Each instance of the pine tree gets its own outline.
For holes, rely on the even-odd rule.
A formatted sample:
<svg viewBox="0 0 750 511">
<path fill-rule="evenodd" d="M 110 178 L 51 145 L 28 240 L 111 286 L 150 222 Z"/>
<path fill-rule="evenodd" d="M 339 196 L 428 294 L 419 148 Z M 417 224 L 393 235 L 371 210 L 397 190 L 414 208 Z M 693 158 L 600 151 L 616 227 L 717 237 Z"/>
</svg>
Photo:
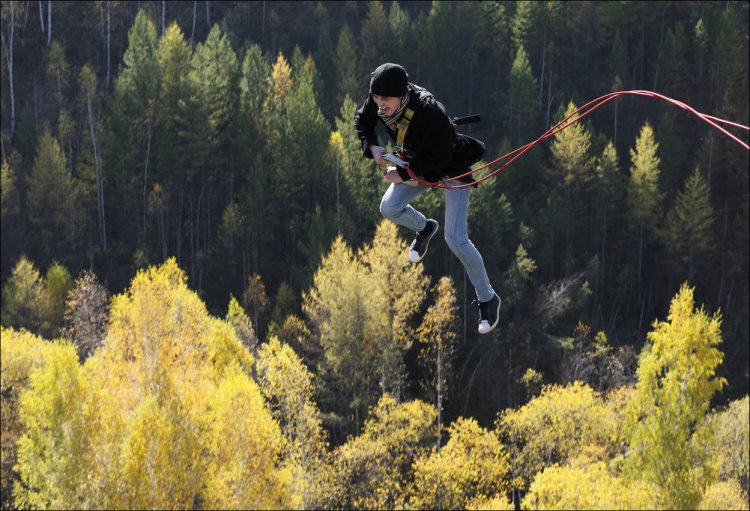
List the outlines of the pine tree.
<svg viewBox="0 0 750 511">
<path fill-rule="evenodd" d="M 381 62 L 383 55 L 387 55 L 389 52 L 390 37 L 388 19 L 383 4 L 380 0 L 372 0 L 368 2 L 368 7 L 366 17 L 362 23 L 361 29 L 363 53 L 362 54 L 362 64 L 365 69 L 375 69 Z"/>
<path fill-rule="evenodd" d="M 24 328 L 35 334 L 39 335 L 47 331 L 49 327 L 47 320 L 49 316 L 50 305 L 42 277 L 38 270 L 25 256 L 21 256 L 8 279 L 3 286 L 2 297 L 3 308 L 2 315 L 2 324 L 7 327 Z"/>
<path fill-rule="evenodd" d="M 361 66 L 359 53 L 351 30 L 347 24 L 343 24 L 337 40 L 335 61 L 337 92 L 335 98 L 335 104 L 343 104 L 344 98 L 348 96 L 351 98 L 359 98 L 365 91 L 361 85 Z"/>
<path fill-rule="evenodd" d="M 160 120 L 155 133 L 154 183 L 159 184 L 164 193 L 163 197 L 168 198 L 160 212 L 160 240 L 162 256 L 166 259 L 166 254 L 177 252 L 180 243 L 182 220 L 180 216 L 187 184 L 190 178 L 191 162 L 190 157 L 193 152 L 186 110 L 190 107 L 190 97 L 194 94 L 189 81 L 190 61 L 190 49 L 180 28 L 176 23 L 172 23 L 166 30 L 157 47 L 157 60 L 161 71 L 162 81 L 159 93 Z"/>
<path fill-rule="evenodd" d="M 614 252 L 608 244 L 610 237 L 610 231 L 614 230 L 612 224 L 616 222 L 617 218 L 621 213 L 625 182 L 620 172 L 618 157 L 616 150 L 612 142 L 608 142 L 597 162 L 595 168 L 597 176 L 597 194 L 596 207 L 600 245 L 598 251 L 601 268 L 598 289 L 601 294 L 607 287 L 607 277 L 609 270 L 610 261 L 607 254 Z"/>
<path fill-rule="evenodd" d="M 16 252 L 21 248 L 18 239 L 20 232 L 20 194 L 17 171 L 14 165 L 11 165 L 10 158 L 3 161 L 0 167 L 1 171 L 0 192 L 0 219 L 1 225 L 0 232 L 3 261 L 1 272 L 4 276 L 11 269 L 10 261 L 16 260 L 20 255 Z"/>
<path fill-rule="evenodd" d="M 130 241 L 145 228 L 146 202 L 150 178 L 149 171 L 152 166 L 152 152 L 153 132 L 159 117 L 160 70 L 157 58 L 157 39 L 155 26 L 144 10 L 140 10 L 128 34 L 128 46 L 123 56 L 124 66 L 114 82 L 114 96 L 111 103 L 111 119 L 109 126 L 106 161 L 111 169 L 116 198 L 111 210 L 118 215 L 113 221 L 135 227 L 129 231 Z M 141 220 L 133 223 L 134 218 Z"/>
<path fill-rule="evenodd" d="M 630 180 L 627 189 L 627 201 L 630 212 L 630 220 L 638 236 L 637 269 L 636 279 L 637 285 L 638 299 L 642 300 L 641 289 L 643 281 L 644 251 L 652 233 L 657 229 L 661 215 L 663 194 L 659 190 L 660 159 L 657 155 L 658 147 L 650 124 L 645 123 L 636 141 L 635 148 L 630 150 L 631 161 Z"/>
<path fill-rule="evenodd" d="M 46 75 L 49 87 L 58 103 L 58 113 L 63 110 L 65 103 L 68 84 L 70 73 L 70 66 L 67 61 L 65 50 L 56 39 L 54 40 L 49 47 L 47 58 Z"/>
<path fill-rule="evenodd" d="M 359 240 L 362 236 L 361 231 L 372 232 L 380 216 L 378 209 L 380 198 L 385 190 L 383 179 L 374 167 L 372 161 L 362 157 L 361 146 L 352 122 L 357 106 L 350 97 L 346 96 L 343 101 L 339 115 L 335 121 L 336 131 L 340 136 L 341 144 L 333 150 L 336 165 L 339 171 L 342 193 L 342 201 L 344 205 L 342 213 L 344 217 L 342 221 L 344 227 L 357 225 L 356 229 L 345 230 L 348 239 Z"/>
<path fill-rule="evenodd" d="M 715 215 L 711 206 L 708 187 L 698 167 L 686 181 L 683 188 L 678 194 L 673 207 L 667 214 L 663 233 L 663 237 L 666 249 L 679 263 L 686 270 L 688 283 L 692 283 L 697 272 L 714 246 L 712 231 Z"/>
<path fill-rule="evenodd" d="M 63 325 L 65 304 L 67 300 L 68 294 L 73 288 L 74 284 L 69 272 L 64 266 L 57 262 L 53 262 L 46 272 L 44 282 L 50 306 L 49 311 L 48 322 L 49 326 L 45 336 L 51 339 L 61 336 Z"/>
<path fill-rule="evenodd" d="M 511 68 L 508 98 L 508 117 L 509 141 L 513 147 L 518 147 L 531 141 L 533 137 L 534 130 L 538 124 L 539 102 L 537 93 L 538 83 L 531 70 L 527 54 L 523 46 L 519 46 Z"/>
<path fill-rule="evenodd" d="M 591 218 L 590 211 L 592 207 L 591 186 L 595 181 L 594 160 L 590 153 L 591 149 L 591 134 L 580 122 L 570 126 L 556 135 L 551 147 L 553 168 L 551 172 L 553 181 L 561 188 L 565 198 L 565 247 L 564 258 L 566 273 L 577 254 L 579 258 L 587 253 L 586 246 L 581 247 L 580 238 L 586 242 L 590 238 L 585 234 L 591 231 L 591 227 L 586 221 Z M 573 114 L 578 109 L 574 103 L 570 102 L 561 116 L 561 120 Z M 578 116 L 573 116 L 569 121 L 575 120 Z"/>
<path fill-rule="evenodd" d="M 33 230 L 32 244 L 43 261 L 49 261 L 57 254 L 71 255 L 72 249 L 76 248 L 78 241 L 77 237 L 83 211 L 78 200 L 78 189 L 57 140 L 46 130 L 40 141 L 39 148 L 28 184 L 28 212 L 30 226 Z"/>
<path fill-rule="evenodd" d="M 242 118 L 247 122 L 250 132 L 246 134 L 240 133 L 240 137 L 245 136 L 246 150 L 251 154 L 262 149 L 262 145 L 259 140 L 263 131 L 263 108 L 269 89 L 269 81 L 271 73 L 271 68 L 265 60 L 261 48 L 254 44 L 247 49 L 243 58 L 239 85 L 240 89 L 240 107 L 242 111 Z"/>
</svg>

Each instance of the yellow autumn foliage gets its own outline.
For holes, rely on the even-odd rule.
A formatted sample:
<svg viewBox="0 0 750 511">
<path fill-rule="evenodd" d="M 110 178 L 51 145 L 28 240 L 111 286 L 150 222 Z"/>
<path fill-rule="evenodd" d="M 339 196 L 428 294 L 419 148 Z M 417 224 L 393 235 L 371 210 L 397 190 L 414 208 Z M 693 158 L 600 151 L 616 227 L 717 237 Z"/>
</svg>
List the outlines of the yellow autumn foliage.
<svg viewBox="0 0 750 511">
<path fill-rule="evenodd" d="M 522 509 L 557 510 L 580 509 L 663 509 L 662 491 L 654 485 L 643 481 L 629 481 L 611 474 L 605 463 L 596 462 L 592 464 L 575 467 L 554 465 L 537 474 L 522 502 Z"/>
<path fill-rule="evenodd" d="M 744 493 L 741 485 L 736 480 L 730 479 L 729 480 L 717 482 L 709 486 L 704 493 L 697 509 L 702 510 L 745 510 L 750 509 L 750 501 L 747 494 Z"/>
<path fill-rule="evenodd" d="M 489 499 L 496 494 L 509 492 L 509 468 L 508 456 L 496 435 L 480 427 L 474 419 L 459 418 L 449 426 L 449 441 L 439 451 L 435 450 L 417 459 L 414 464 L 414 483 L 409 506 L 418 509 L 458 509 L 465 508 L 468 502 L 478 499 Z"/>
<path fill-rule="evenodd" d="M 39 508 L 183 509 L 188 508 L 276 508 L 297 506 L 298 500 L 289 483 L 289 469 L 282 458 L 285 440 L 250 372 L 254 361 L 227 322 L 211 317 L 199 297 L 187 287 L 186 276 L 172 258 L 162 265 L 139 272 L 126 292 L 113 299 L 105 343 L 82 367 L 71 344 L 49 344 L 46 362 L 31 374 L 29 389 L 20 399 L 20 416 L 25 432 L 19 443 L 18 470 L 23 484 L 17 486 L 17 505 Z"/>
<path fill-rule="evenodd" d="M 634 397 L 626 409 L 625 426 L 629 447 L 629 451 L 624 464 L 624 470 L 629 477 L 651 482 L 667 491 L 669 507 L 684 509 L 694 508 L 700 501 L 703 490 L 714 478 L 712 465 L 706 452 L 695 445 L 710 441 L 711 432 L 707 430 L 702 442 L 691 442 L 691 438 L 706 415 L 712 397 L 726 382 L 715 374 L 724 354 L 717 347 L 721 342 L 721 317 L 719 313 L 709 316 L 702 307 L 697 310 L 694 306 L 694 290 L 684 284 L 672 301 L 667 321 L 655 321 L 648 335 L 649 344 L 642 355 L 637 372 L 638 380 Z"/>
<path fill-rule="evenodd" d="M 616 430 L 615 416 L 596 392 L 588 386 L 580 382 L 575 382 L 567 386 L 551 385 L 543 387 L 541 394 L 522 407 L 500 413 L 497 420 L 497 427 L 512 453 L 516 455 L 513 472 L 517 487 L 526 488 L 536 473 L 556 463 L 563 463 L 589 445 L 608 447 L 612 441 L 612 432 Z"/>
<path fill-rule="evenodd" d="M 17 449 L 16 444 L 22 433 L 22 427 L 18 414 L 18 401 L 21 394 L 28 388 L 30 375 L 32 371 L 44 363 L 47 343 L 39 337 L 25 330 L 18 331 L 12 328 L 1 327 L 0 332 L 0 392 L 1 399 L 0 404 L 1 429 L 0 442 L 1 461 L 0 466 L 0 492 L 2 500 L 0 504 L 3 509 L 12 507 L 11 500 L 13 485 L 13 470 L 16 463 Z"/>
<path fill-rule="evenodd" d="M 392 396 L 386 394 L 371 411 L 361 434 L 350 439 L 336 450 L 334 457 L 338 486 L 344 490 L 337 507 L 363 509 L 391 509 L 404 508 L 407 501 L 413 462 L 421 455 L 429 452 L 437 439 L 435 423 L 437 413 L 434 407 L 418 400 L 400 403 Z"/>
</svg>

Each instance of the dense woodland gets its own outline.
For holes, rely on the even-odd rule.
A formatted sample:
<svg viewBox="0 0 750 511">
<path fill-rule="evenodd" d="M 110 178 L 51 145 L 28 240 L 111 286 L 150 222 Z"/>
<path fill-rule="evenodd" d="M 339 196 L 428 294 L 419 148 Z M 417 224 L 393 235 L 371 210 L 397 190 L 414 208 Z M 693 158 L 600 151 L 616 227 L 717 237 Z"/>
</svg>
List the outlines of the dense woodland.
<svg viewBox="0 0 750 511">
<path fill-rule="evenodd" d="M 411 234 L 380 218 L 378 205 L 387 184 L 371 160 L 363 158 L 352 117 L 367 95 L 370 71 L 383 62 L 399 62 L 455 116 L 481 113 L 482 123 L 460 127 L 487 144 L 484 164 L 523 146 L 584 104 L 611 91 L 641 89 L 659 92 L 713 116 L 748 125 L 748 2 L 264 2 L 2 2 L 2 507 L 81 508 L 377 507 L 506 509 L 521 503 L 527 508 L 748 508 L 748 405 L 750 332 L 748 151 L 688 112 L 651 98 L 629 96 L 614 101 L 538 146 L 471 192 L 470 234 L 503 301 L 499 328 L 479 337 L 472 286 L 445 243 L 435 240 L 424 262 L 412 266 L 405 257 Z M 428 216 L 443 219 L 442 191 L 432 190 L 414 203 Z M 728 128 L 747 143 L 747 131 Z"/>
</svg>

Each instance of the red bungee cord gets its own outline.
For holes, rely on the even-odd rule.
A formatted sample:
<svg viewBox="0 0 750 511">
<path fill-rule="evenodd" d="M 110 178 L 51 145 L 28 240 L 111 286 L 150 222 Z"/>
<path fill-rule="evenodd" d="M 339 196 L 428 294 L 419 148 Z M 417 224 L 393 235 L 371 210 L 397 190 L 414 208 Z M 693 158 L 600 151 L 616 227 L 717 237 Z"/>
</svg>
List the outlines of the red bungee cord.
<svg viewBox="0 0 750 511">
<path fill-rule="evenodd" d="M 504 170 L 517 159 L 538 144 L 584 118 L 592 112 L 607 103 L 621 96 L 628 95 L 646 96 L 663 100 L 673 104 L 689 112 L 723 133 L 749 151 L 749 145 L 716 123 L 720 123 L 750 131 L 750 127 L 699 112 L 685 103 L 651 91 L 641 90 L 630 90 L 628 91 L 619 91 L 607 94 L 585 104 L 548 130 L 537 139 L 499 158 L 488 163 L 481 167 L 461 175 L 443 180 L 439 182 L 428 182 L 415 175 L 408 165 L 405 168 L 412 180 L 422 185 L 439 188 L 463 188 L 475 185 L 493 177 Z M 473 182 L 447 186 L 445 183 L 458 180 L 480 171 L 506 159 L 513 157 L 503 165 L 482 178 Z"/>
</svg>

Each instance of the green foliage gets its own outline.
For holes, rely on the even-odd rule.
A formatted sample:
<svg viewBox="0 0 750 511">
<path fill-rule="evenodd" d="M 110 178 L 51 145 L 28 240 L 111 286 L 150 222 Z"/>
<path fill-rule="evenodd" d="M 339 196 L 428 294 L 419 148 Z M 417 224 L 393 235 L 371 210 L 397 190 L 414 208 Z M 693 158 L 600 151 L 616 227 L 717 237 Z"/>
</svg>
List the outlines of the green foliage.
<svg viewBox="0 0 750 511">
<path fill-rule="evenodd" d="M 367 303 L 369 299 L 371 285 L 362 264 L 340 237 L 335 240 L 315 274 L 312 289 L 303 297 L 303 310 L 311 322 L 312 329 L 323 354 L 318 371 L 328 375 L 338 390 L 333 396 L 324 394 L 320 397 L 330 405 L 337 404 L 337 408 L 346 410 L 350 407 L 356 414 L 363 413 L 374 400 L 371 380 L 377 372 L 375 347 L 369 343 L 363 342 L 367 335 L 368 323 Z"/>
<path fill-rule="evenodd" d="M 747 116 L 747 2 L 670 3 L 665 11 L 636 2 L 371 2 L 342 3 L 193 2 L 49 2 L 52 16 L 36 18 L 35 3 L 3 2 L 2 191 L 3 324 L 28 331 L 2 331 L 2 503 L 5 507 L 168 508 L 417 507 L 415 494 L 429 506 L 508 509 L 508 484 L 488 490 L 475 470 L 499 444 L 467 418 L 486 424 L 502 409 L 529 438 L 513 443 L 507 425 L 498 428 L 517 461 L 508 477 L 539 507 L 747 507 L 747 400 L 707 415 L 712 397 L 724 402 L 746 395 L 748 300 L 748 153 L 671 105 L 636 96 L 616 100 L 514 162 L 507 172 L 474 188 L 468 226 L 503 301 L 503 330 L 488 340 L 466 327 L 465 345 L 456 346 L 453 359 L 423 350 L 441 375 L 411 373 L 414 340 L 445 349 L 453 338 L 453 315 L 470 326 L 469 287 L 427 297 L 429 279 L 462 272 L 459 263 L 440 241 L 425 267 L 406 265 L 401 232 L 379 227 L 378 203 L 387 183 L 362 151 L 351 122 L 376 64 L 398 61 L 454 115 L 481 113 L 483 123 L 458 129 L 484 141 L 494 159 L 532 140 L 549 125 L 550 115 L 613 90 L 653 88 L 713 116 L 743 123 Z M 653 374 L 631 389 L 634 349 L 683 279 L 721 312 L 725 361 L 696 350 L 692 366 L 655 361 L 656 348 L 642 356 Z M 399 428 L 358 437 L 368 410 L 388 391 L 401 396 L 439 403 L 425 423 L 434 429 L 413 452 L 399 444 Z M 460 429 L 438 450 L 443 402 L 414 385 L 422 376 L 450 387 L 446 426 Z M 534 409 L 541 425 L 552 410 L 583 423 L 577 431 L 560 418 L 559 436 L 520 418 Z M 319 432 L 350 448 L 333 474 Z M 442 215 L 442 194 L 429 192 L 412 203 L 428 216 Z M 713 372 L 728 378 L 724 395 L 696 391 L 699 378 L 718 381 Z M 540 385 L 579 379 L 593 386 L 558 394 Z M 45 343 L 32 334 L 55 337 L 61 333 L 77 348 L 78 363 L 70 345 Z M 128 288 L 136 269 L 174 257 L 180 262 L 141 272 Z M 438 504 L 415 480 L 444 487 Z M 64 302 L 71 277 L 55 260 L 74 274 L 87 267 Z M 249 349 L 258 339 L 264 359 L 256 365 Z M 118 295 L 110 312 L 108 293 L 93 271 Z M 222 308 L 234 294 L 224 320 L 207 315 Z M 296 315 L 302 288 L 304 320 Z M 627 173 L 619 170 L 631 147 Z M 15 456 L 22 436 L 24 458 Z"/>
<path fill-rule="evenodd" d="M 67 269 L 55 261 L 48 269 L 44 281 L 47 294 L 49 301 L 49 328 L 48 337 L 51 338 L 60 336 L 63 324 L 65 305 L 68 297 L 68 293 L 73 289 L 74 283 Z"/>
<path fill-rule="evenodd" d="M 679 263 L 683 268 L 687 266 L 687 278 L 690 283 L 698 269 L 703 266 L 698 263 L 706 259 L 713 247 L 712 230 L 715 215 L 709 200 L 709 190 L 698 168 L 697 167 L 684 184 L 684 188 L 678 194 L 673 207 L 667 214 L 664 230 L 664 238 L 667 250 Z"/>
<path fill-rule="evenodd" d="M 522 44 L 517 50 L 516 56 L 511 68 L 510 75 L 508 106 L 508 124 L 513 127 L 511 134 L 511 142 L 516 146 L 528 142 L 533 136 L 532 130 L 536 125 L 539 108 L 538 88 L 537 81 L 532 72 L 528 57 Z"/>
<path fill-rule="evenodd" d="M 654 133 L 650 124 L 646 123 L 642 128 L 636 142 L 635 148 L 630 150 L 630 155 L 632 162 L 630 170 L 630 183 L 628 189 L 628 203 L 630 207 L 632 217 L 636 223 L 647 226 L 653 230 L 661 213 L 661 204 L 662 194 L 659 190 L 660 159 L 657 155 L 658 145 L 655 140 Z"/>
<path fill-rule="evenodd" d="M 41 138 L 28 185 L 28 210 L 30 227 L 38 233 L 38 251 L 46 259 L 52 259 L 52 247 L 64 247 L 69 250 L 76 247 L 78 231 L 82 217 L 82 210 L 78 201 L 78 189 L 58 142 L 49 131 L 45 131 Z"/>
<path fill-rule="evenodd" d="M 8 160 L 2 162 L 2 179 L 0 185 L 1 200 L 0 200 L 3 225 L 5 225 L 5 222 L 18 213 L 19 209 L 18 199 L 17 180 L 15 172 Z"/>
<path fill-rule="evenodd" d="M 49 321 L 50 301 L 42 278 L 38 269 L 23 255 L 16 264 L 11 275 L 3 286 L 2 294 L 3 300 L 2 322 L 4 326 L 27 329 L 33 333 L 40 334 L 49 331 Z"/>
<path fill-rule="evenodd" d="M 335 121 L 336 130 L 331 136 L 330 144 L 333 155 L 335 167 L 340 177 L 342 196 L 344 207 L 343 214 L 348 216 L 344 232 L 360 238 L 362 229 L 369 233 L 379 220 L 378 204 L 385 189 L 383 178 L 370 160 L 362 157 L 360 142 L 355 132 L 352 120 L 358 107 L 350 97 L 346 96 L 343 101 L 339 115 Z"/>
<path fill-rule="evenodd" d="M 344 98 L 348 97 L 353 98 L 357 98 L 366 91 L 361 87 L 361 70 L 362 66 L 352 32 L 351 28 L 345 23 L 339 33 L 336 46 L 335 55 L 335 72 L 337 87 L 337 93 L 335 99 L 336 104 L 343 104 Z"/>
<path fill-rule="evenodd" d="M 556 135 L 551 147 L 552 157 L 556 171 L 562 178 L 562 182 L 567 186 L 573 185 L 581 186 L 592 180 L 594 176 L 592 172 L 593 161 L 590 155 L 591 147 L 591 135 L 582 123 L 576 123 Z M 570 101 L 560 119 L 570 117 L 578 108 L 574 103 Z M 578 116 L 571 116 L 568 122 L 576 120 Z"/>
</svg>

